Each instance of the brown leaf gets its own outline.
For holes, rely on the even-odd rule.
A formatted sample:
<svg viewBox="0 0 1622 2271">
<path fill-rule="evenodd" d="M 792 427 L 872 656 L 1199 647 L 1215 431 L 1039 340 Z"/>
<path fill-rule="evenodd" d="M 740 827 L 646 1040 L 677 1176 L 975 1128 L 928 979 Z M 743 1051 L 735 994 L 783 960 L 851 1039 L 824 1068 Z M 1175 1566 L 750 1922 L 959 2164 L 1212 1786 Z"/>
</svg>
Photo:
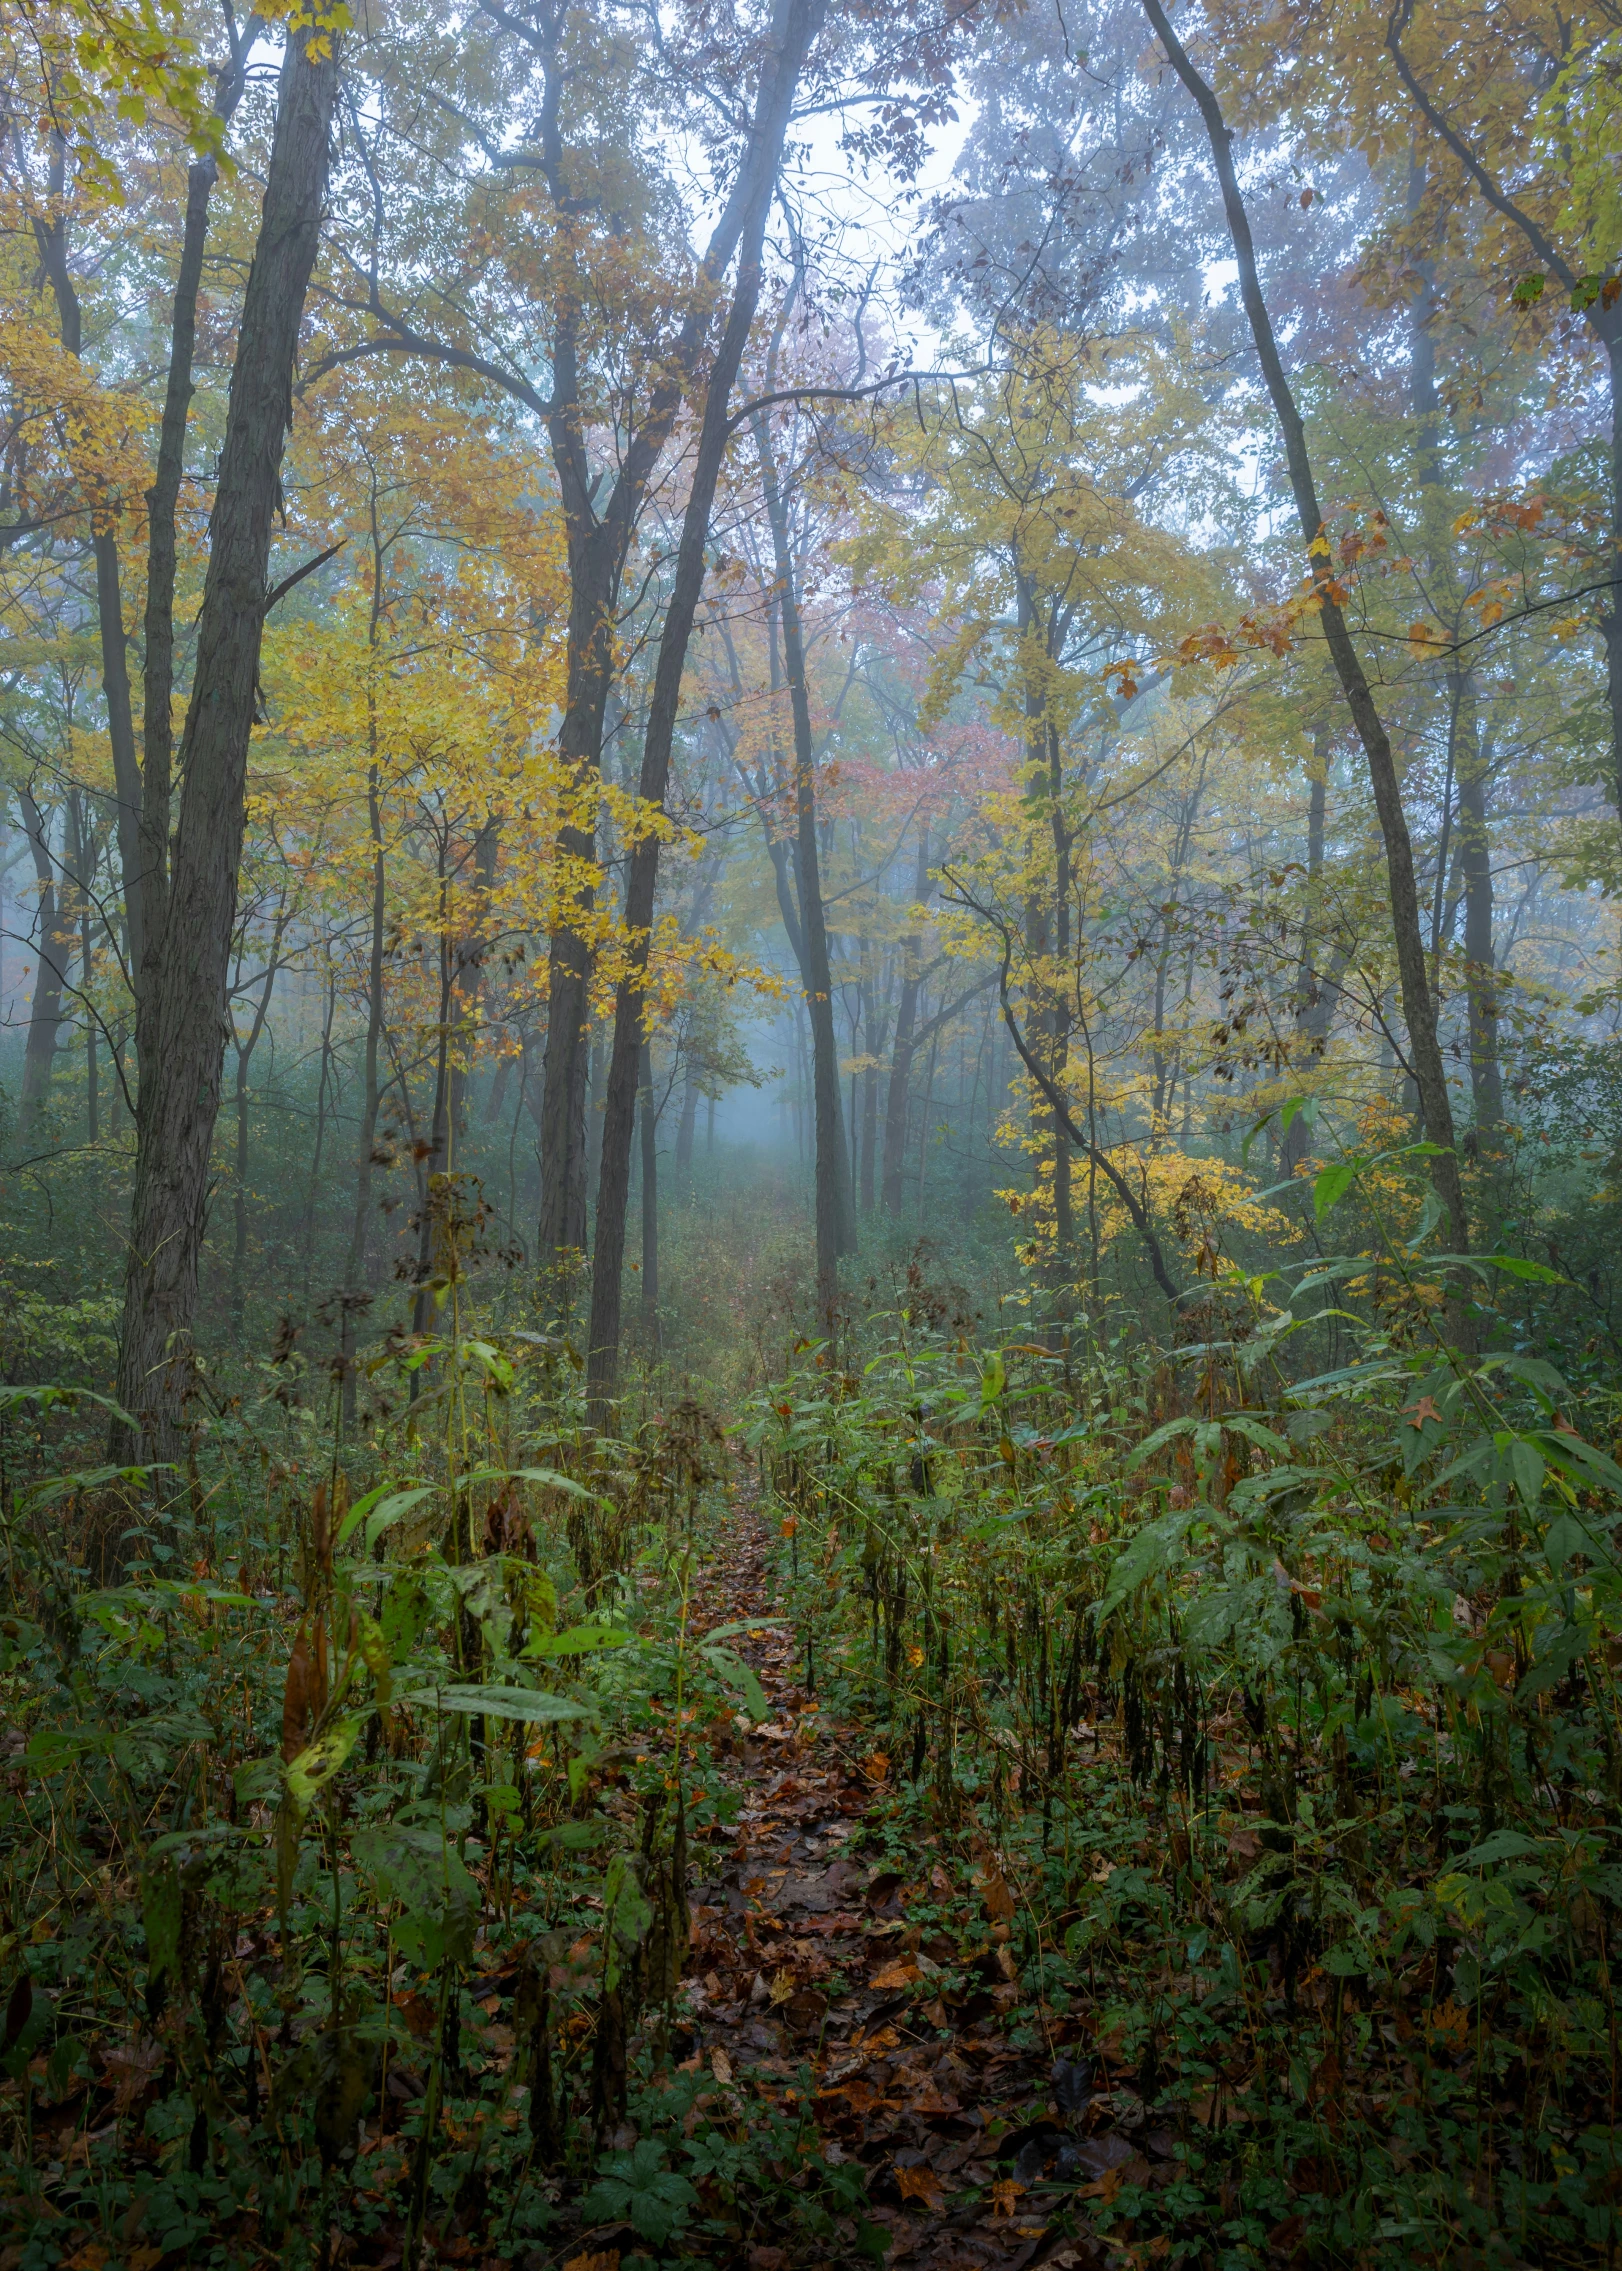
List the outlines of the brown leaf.
<svg viewBox="0 0 1622 2271">
<path fill-rule="evenodd" d="M 985 1908 L 994 1924 L 1011 1924 L 1015 1913 L 1014 1898 L 1001 1872 L 988 1866 L 982 1879 L 982 1895 Z"/>
<path fill-rule="evenodd" d="M 295 1636 L 287 1667 L 282 1718 L 282 1753 L 284 1762 L 290 1762 L 307 1747 L 308 1731 L 312 1723 L 313 1664 L 306 1620 L 301 1623 Z"/>
<path fill-rule="evenodd" d="M 563 2271 L 619 2271 L 621 2260 L 620 2250 L 615 2249 L 583 2253 L 568 2260 L 563 2267 Z"/>
<path fill-rule="evenodd" d="M 934 2170 L 926 2166 L 898 2168 L 894 2172 L 898 2189 L 904 2201 L 916 2200 L 930 2213 L 941 2213 L 945 2206 L 945 2193 L 939 2177 Z"/>
<path fill-rule="evenodd" d="M 911 1959 L 903 1958 L 892 1962 L 873 1975 L 869 1983 L 871 1987 L 878 1989 L 900 1989 L 915 1983 L 921 1976 L 918 1966 Z"/>
</svg>

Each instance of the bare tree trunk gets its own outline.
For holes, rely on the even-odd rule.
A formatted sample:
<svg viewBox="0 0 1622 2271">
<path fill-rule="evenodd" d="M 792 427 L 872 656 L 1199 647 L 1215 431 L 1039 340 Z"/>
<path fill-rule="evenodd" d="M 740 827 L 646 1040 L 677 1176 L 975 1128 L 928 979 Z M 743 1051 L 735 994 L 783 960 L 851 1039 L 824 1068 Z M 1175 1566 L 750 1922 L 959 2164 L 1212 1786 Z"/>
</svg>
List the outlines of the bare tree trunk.
<svg viewBox="0 0 1622 2271">
<path fill-rule="evenodd" d="M 307 1313 L 310 1305 L 316 1240 L 316 1229 L 326 1129 L 328 1091 L 332 1073 L 332 1033 L 335 1016 L 337 991 L 337 970 L 331 966 L 328 972 L 321 1041 L 315 1133 L 302 1230 L 303 1258 L 303 1309 Z"/>
<path fill-rule="evenodd" d="M 902 975 L 895 1027 L 885 1115 L 881 1196 L 884 1213 L 896 1219 L 902 1212 L 910 1080 L 918 999 L 922 981 L 921 958 L 923 942 L 921 934 L 909 933 L 902 942 Z M 914 903 L 923 904 L 929 892 L 929 828 L 927 819 L 921 818 Z"/>
<path fill-rule="evenodd" d="M 19 1109 L 19 1128 L 25 1132 L 38 1122 L 48 1100 L 74 938 L 74 923 L 59 864 L 49 845 L 49 822 L 28 785 L 17 792 L 38 886 L 36 921 L 37 961 L 26 1040 Z"/>
<path fill-rule="evenodd" d="M 367 1022 L 363 1062 L 363 1095 L 357 1144 L 355 1204 L 345 1284 L 347 1295 L 357 1300 L 365 1286 L 367 1235 L 370 1223 L 372 1179 L 381 1096 L 380 1055 L 384 1023 L 384 978 L 386 906 L 386 868 L 382 823 L 380 773 L 376 762 L 369 766 L 367 784 L 368 818 L 372 855 L 372 886 L 367 988 Z M 353 1412 L 352 1383 L 346 1375 L 346 1411 Z"/>
<path fill-rule="evenodd" d="M 816 770 L 803 639 L 787 513 L 764 414 L 754 421 L 773 551 L 785 668 L 793 726 L 797 873 L 800 925 L 803 939 L 806 998 L 812 1038 L 818 1304 L 825 1330 L 831 1329 L 836 1301 L 839 1256 L 855 1250 L 856 1238 L 849 1154 L 845 1144 L 829 948 L 821 888 L 816 799 Z"/>
<path fill-rule="evenodd" d="M 1483 1156 L 1496 1154 L 1501 1139 L 1503 1100 L 1498 1033 L 1498 982 L 1494 942 L 1494 890 L 1489 829 L 1489 765 L 1475 726 L 1473 690 L 1459 780 L 1459 854 L 1463 875 L 1465 911 L 1464 940 L 1468 1002 L 1472 1100 L 1478 1147 Z"/>
<path fill-rule="evenodd" d="M 795 89 L 806 54 L 826 11 L 826 0 L 788 0 L 777 49 L 764 60 L 735 205 L 742 199 L 737 272 L 730 310 L 706 385 L 705 401 L 672 587 L 662 630 L 638 787 L 642 804 L 664 810 L 686 655 L 702 591 L 711 511 L 728 438 L 728 409 L 733 385 L 749 337 L 761 287 L 764 232 Z M 629 1162 L 638 1070 L 646 1043 L 646 974 L 654 918 L 660 844 L 650 830 L 631 849 L 626 885 L 625 924 L 631 943 L 629 968 L 617 991 L 605 1102 L 588 1343 L 588 1402 L 596 1424 L 603 1425 L 617 1375 Z"/>
<path fill-rule="evenodd" d="M 248 745 L 254 714 L 272 521 L 279 499 L 281 457 L 291 416 L 293 366 L 307 285 L 315 258 L 328 175 L 330 126 L 338 74 L 336 36 L 294 31 L 287 39 L 259 237 L 245 295 L 212 523 L 214 535 L 199 626 L 197 660 L 182 749 L 183 797 L 160 958 L 150 985 L 152 1047 L 143 1047 L 137 1157 L 119 1370 L 119 1399 L 158 1456 L 171 1457 L 178 1445 L 194 1320 L 211 1148 L 219 1107 L 228 964 L 235 919 Z"/>
<path fill-rule="evenodd" d="M 645 1042 L 640 1052 L 640 1084 L 639 1107 L 641 1189 L 641 1325 L 645 1351 L 651 1358 L 657 1354 L 659 1333 L 657 1127 L 658 1112 L 654 1086 L 651 1046 Z"/>
<path fill-rule="evenodd" d="M 1261 288 L 1249 222 L 1233 166 L 1232 139 L 1215 96 L 1176 37 L 1160 0 L 1142 0 L 1155 33 L 1205 122 L 1238 266 L 1241 292 L 1265 381 L 1284 440 L 1286 459 L 1322 631 L 1365 754 L 1384 844 L 1395 949 L 1411 1060 L 1428 1139 L 1437 1149 L 1431 1169 L 1456 1253 L 1468 1250 L 1469 1224 L 1454 1139 L 1453 1121 L 1421 926 L 1411 842 L 1388 734 L 1333 587 L 1322 515 L 1299 409 L 1283 367 Z"/>
<path fill-rule="evenodd" d="M 678 1182 L 686 1181 L 691 1175 L 699 1096 L 696 1060 L 689 1054 L 685 1072 L 683 1098 L 679 1122 L 674 1164 Z"/>
<path fill-rule="evenodd" d="M 236 1056 L 235 1098 L 236 1126 L 231 1289 L 231 1309 L 234 1337 L 241 1343 L 245 1311 L 248 1232 L 248 1175 L 250 1155 L 250 1107 L 249 1067 L 264 1029 L 280 961 L 281 945 L 288 909 L 284 898 L 277 916 L 270 951 L 262 976 L 263 986 L 245 1039 L 233 1038 Z"/>
</svg>

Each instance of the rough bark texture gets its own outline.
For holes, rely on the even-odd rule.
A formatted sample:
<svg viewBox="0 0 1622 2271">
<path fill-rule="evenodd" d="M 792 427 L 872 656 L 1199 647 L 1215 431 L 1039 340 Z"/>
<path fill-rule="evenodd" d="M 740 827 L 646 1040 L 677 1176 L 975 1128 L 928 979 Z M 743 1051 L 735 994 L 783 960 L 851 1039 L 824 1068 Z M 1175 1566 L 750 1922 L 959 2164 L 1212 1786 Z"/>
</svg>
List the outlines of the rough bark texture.
<svg viewBox="0 0 1622 2271">
<path fill-rule="evenodd" d="M 1468 1251 L 1469 1225 L 1454 1142 L 1452 1114 L 1427 968 L 1411 843 L 1390 741 L 1340 606 L 1331 593 L 1332 579 L 1322 537 L 1323 519 L 1299 410 L 1287 379 L 1261 288 L 1249 222 L 1233 165 L 1232 139 L 1215 96 L 1174 33 L 1160 0 L 1143 0 L 1145 11 L 1177 74 L 1197 105 L 1207 130 L 1239 272 L 1241 292 L 1262 372 L 1284 440 L 1290 483 L 1317 596 L 1322 631 L 1365 755 L 1386 854 L 1390 908 L 1410 1058 L 1428 1140 L 1440 1148 L 1432 1163 L 1433 1180 L 1446 1212 L 1454 1252 Z"/>
<path fill-rule="evenodd" d="M 132 853 L 125 849 L 122 808 L 120 818 L 120 845 L 128 896 L 132 879 L 140 904 L 140 929 L 131 926 L 131 971 L 138 1000 L 155 978 L 167 907 L 172 784 L 174 660 L 173 603 L 176 574 L 176 515 L 184 468 L 186 436 L 193 381 L 197 311 L 212 192 L 218 177 L 217 161 L 208 155 L 189 167 L 181 251 L 172 310 L 170 356 L 153 483 L 147 492 L 148 550 L 144 634 L 142 748 L 136 838 Z M 232 60 L 217 82 L 215 109 L 223 122 L 231 119 L 246 83 L 246 63 L 262 24 L 256 13 L 234 41 Z M 137 1009 L 137 1057 L 141 1055 L 140 1013 Z"/>
<path fill-rule="evenodd" d="M 184 787 L 161 950 L 149 983 L 151 1045 L 143 1054 L 137 1156 L 119 1371 L 119 1399 L 159 1458 L 175 1451 L 188 1372 L 212 1141 L 219 1108 L 229 955 L 235 920 L 248 744 L 254 716 L 269 553 L 303 304 L 316 253 L 328 175 L 330 127 L 338 74 L 337 53 L 310 54 L 310 34 L 289 37 L 258 241 L 244 299 L 212 525 L 212 541 L 182 753 Z"/>
</svg>

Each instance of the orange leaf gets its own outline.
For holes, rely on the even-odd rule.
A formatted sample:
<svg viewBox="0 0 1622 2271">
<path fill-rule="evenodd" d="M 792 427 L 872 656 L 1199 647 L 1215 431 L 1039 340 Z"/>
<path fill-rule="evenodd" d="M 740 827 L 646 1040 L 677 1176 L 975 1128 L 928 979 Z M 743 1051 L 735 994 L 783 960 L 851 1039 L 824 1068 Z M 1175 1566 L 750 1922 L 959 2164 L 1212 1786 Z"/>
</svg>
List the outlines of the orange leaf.
<svg viewBox="0 0 1622 2271">
<path fill-rule="evenodd" d="M 945 2208 L 944 2190 L 937 2172 L 925 2166 L 894 2170 L 897 2186 L 904 2201 L 917 2200 L 928 2212 L 939 2213 Z"/>
<path fill-rule="evenodd" d="M 909 1959 L 903 1958 L 891 1963 L 872 1977 L 869 1983 L 871 1987 L 881 1989 L 899 1989 L 915 1983 L 921 1975 L 917 1965 Z"/>
<path fill-rule="evenodd" d="M 990 2192 L 994 2207 L 994 2218 L 1012 2219 L 1015 2213 L 1015 2204 L 1026 2188 L 1014 2179 L 1002 2179 L 992 2184 Z"/>
</svg>

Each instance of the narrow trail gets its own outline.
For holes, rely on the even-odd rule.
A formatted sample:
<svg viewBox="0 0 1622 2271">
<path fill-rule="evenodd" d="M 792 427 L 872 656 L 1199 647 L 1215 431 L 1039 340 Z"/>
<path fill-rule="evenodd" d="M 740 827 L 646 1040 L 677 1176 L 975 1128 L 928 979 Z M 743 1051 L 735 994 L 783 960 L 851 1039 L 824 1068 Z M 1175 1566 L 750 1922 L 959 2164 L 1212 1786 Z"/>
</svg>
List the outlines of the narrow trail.
<svg viewBox="0 0 1622 2271">
<path fill-rule="evenodd" d="M 811 2109 L 829 2161 L 859 2160 L 868 2172 L 868 2259 L 1018 2271 L 1037 2262 L 1066 2267 L 1105 2261 L 1103 2249 L 1054 2228 L 1053 2212 L 1081 2197 L 1109 2199 L 1122 2182 L 1171 2181 L 1172 2138 L 1144 2130 L 1144 2108 L 1126 2091 L 1093 2092 L 1085 2063 L 1011 2041 L 1010 2031 L 1033 2016 L 1008 1943 L 958 1862 L 923 1836 L 905 1868 L 863 1849 L 881 1842 L 892 1768 L 868 1729 L 835 1723 L 804 1691 L 796 1636 L 785 1625 L 737 1644 L 756 1669 L 773 1716 L 741 1737 L 726 1774 L 742 1803 L 734 1823 L 691 1852 L 693 1943 L 685 1988 L 698 2045 L 688 2065 L 708 2065 L 720 2094 L 744 2084 L 781 2106 L 800 2103 L 807 2068 L 816 2083 Z M 770 1613 L 767 1531 L 754 1507 L 742 1501 L 695 1593 L 694 1629 Z M 752 2245 L 750 2271 L 777 2271 L 814 2257 L 785 2230 Z"/>
</svg>

